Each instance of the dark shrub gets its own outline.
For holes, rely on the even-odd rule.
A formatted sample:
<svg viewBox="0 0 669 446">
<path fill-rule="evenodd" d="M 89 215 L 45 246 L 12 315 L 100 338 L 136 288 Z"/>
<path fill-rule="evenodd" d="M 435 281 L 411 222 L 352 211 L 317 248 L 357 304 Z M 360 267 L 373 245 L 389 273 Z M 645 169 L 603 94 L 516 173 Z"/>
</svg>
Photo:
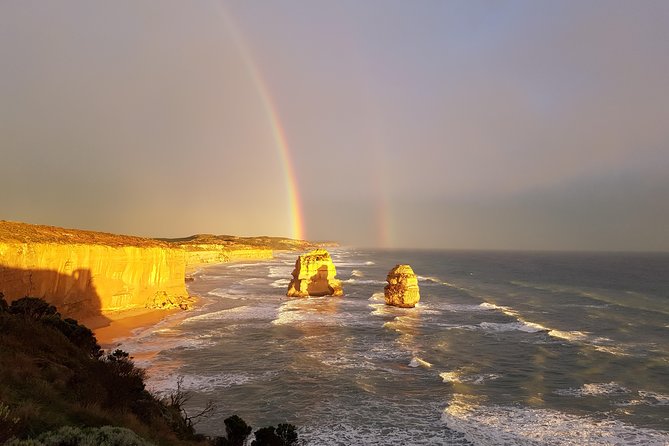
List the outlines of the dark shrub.
<svg viewBox="0 0 669 446">
<path fill-rule="evenodd" d="M 226 432 L 227 438 L 218 437 L 215 442 L 216 446 L 243 446 L 246 440 L 251 433 L 252 429 L 243 419 L 236 415 L 234 415 L 225 419 L 224 423 L 226 427 Z"/>
<path fill-rule="evenodd" d="M 7 312 L 9 307 L 8 303 L 7 302 L 4 297 L 4 295 L 1 291 L 0 294 L 0 313 Z"/>
<path fill-rule="evenodd" d="M 272 425 L 268 427 L 262 428 L 255 432 L 255 440 L 252 441 L 251 446 L 282 446 L 282 442 L 280 438 L 276 435 L 275 429 Z"/>
<path fill-rule="evenodd" d="M 295 426 L 290 424 L 279 424 L 276 429 L 272 426 L 262 428 L 255 432 L 255 440 L 250 444 L 253 446 L 294 446 L 298 444 L 298 437 Z"/>
<path fill-rule="evenodd" d="M 298 440 L 298 436 L 297 431 L 295 426 L 291 424 L 287 424 L 279 424 L 276 430 L 276 434 L 282 441 L 284 446 L 290 446 L 297 445 Z"/>
<path fill-rule="evenodd" d="M 35 320 L 39 320 L 45 317 L 50 316 L 58 315 L 56 308 L 42 299 L 33 297 L 26 297 L 13 301 L 9 307 L 9 312 L 15 315 L 21 315 Z"/>
<path fill-rule="evenodd" d="M 94 358 L 100 358 L 103 352 L 92 331 L 83 325 L 79 324 L 76 320 L 69 318 L 61 319 L 59 314 L 43 317 L 42 322 L 47 325 L 51 326 L 62 333 L 75 345 L 80 348 L 88 355 Z"/>
</svg>

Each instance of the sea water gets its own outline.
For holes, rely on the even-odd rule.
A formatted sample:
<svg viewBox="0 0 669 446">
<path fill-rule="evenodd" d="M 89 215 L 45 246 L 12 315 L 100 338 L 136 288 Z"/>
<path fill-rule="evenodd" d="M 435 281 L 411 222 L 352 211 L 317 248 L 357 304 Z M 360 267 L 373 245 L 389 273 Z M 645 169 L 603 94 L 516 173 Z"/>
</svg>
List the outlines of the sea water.
<svg viewBox="0 0 669 446">
<path fill-rule="evenodd" d="M 138 356 L 140 365 L 148 369 L 150 390 L 161 394 L 174 389 L 178 378 L 192 395 L 188 408 L 192 414 L 213 399 L 219 412 L 197 425 L 199 433 L 223 435 L 225 418 L 236 413 L 256 428 L 283 422 L 296 424 L 301 438 L 311 445 L 669 445 L 669 254 L 627 254 L 371 251 L 338 248 L 331 251 L 346 296 L 300 299 L 284 297 L 297 254 L 282 254 L 267 262 L 214 265 L 200 270 L 189 285 L 191 293 L 203 296 L 202 305 L 179 320 L 160 324 L 125 341 L 121 347 Z M 386 274 L 397 263 L 410 263 L 419 277 L 421 300 L 415 309 L 387 307 L 382 297 Z"/>
</svg>

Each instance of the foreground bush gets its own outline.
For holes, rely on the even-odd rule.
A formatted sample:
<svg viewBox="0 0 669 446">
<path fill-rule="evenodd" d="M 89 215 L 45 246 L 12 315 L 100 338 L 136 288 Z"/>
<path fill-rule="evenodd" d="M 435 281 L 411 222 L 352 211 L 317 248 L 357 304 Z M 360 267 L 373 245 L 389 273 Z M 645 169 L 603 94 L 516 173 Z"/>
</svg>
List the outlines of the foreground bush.
<svg viewBox="0 0 669 446">
<path fill-rule="evenodd" d="M 253 429 L 236 415 L 224 420 L 226 436 L 210 439 L 195 433 L 194 426 L 202 418 L 210 415 L 215 408 L 211 403 L 202 411 L 189 414 L 184 407 L 190 396 L 177 381 L 177 391 L 161 401 L 145 389 L 145 371 L 136 367 L 128 353 L 118 349 L 105 355 L 91 330 L 72 319 L 63 319 L 53 306 L 38 298 L 22 298 L 8 305 L 0 292 L 0 445 L 9 440 L 12 446 L 46 445 L 71 446 L 106 445 L 122 446 L 131 445 L 192 446 L 196 445 L 245 446 Z M 278 428 L 268 427 L 255 432 L 254 446 L 293 446 L 297 444 L 297 435 L 294 425 L 280 424 Z"/>
<path fill-rule="evenodd" d="M 81 428 L 69 426 L 65 426 L 55 431 L 46 432 L 33 439 L 25 440 L 13 440 L 6 444 L 6 446 L 153 446 L 153 444 L 146 441 L 132 431 L 128 429 L 118 427 L 106 426 L 95 428 Z"/>
</svg>

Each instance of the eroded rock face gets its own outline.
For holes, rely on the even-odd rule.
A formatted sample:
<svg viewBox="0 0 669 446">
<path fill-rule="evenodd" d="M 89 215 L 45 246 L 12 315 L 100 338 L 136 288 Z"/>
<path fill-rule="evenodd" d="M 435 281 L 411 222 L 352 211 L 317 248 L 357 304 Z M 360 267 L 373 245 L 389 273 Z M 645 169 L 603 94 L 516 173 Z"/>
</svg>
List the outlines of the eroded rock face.
<svg viewBox="0 0 669 446">
<path fill-rule="evenodd" d="M 329 253 L 323 249 L 316 249 L 306 254 L 299 256 L 296 262 L 295 267 L 292 273 L 293 277 L 288 287 L 287 296 L 292 297 L 324 296 L 328 295 L 337 296 L 343 295 L 343 292 L 340 281 L 336 279 L 336 270 Z"/>
<path fill-rule="evenodd" d="M 387 274 L 387 279 L 388 285 L 385 286 L 384 291 L 385 301 L 387 305 L 395 306 L 405 308 L 413 308 L 420 299 L 418 281 L 416 276 L 410 265 L 397 265 Z"/>
<path fill-rule="evenodd" d="M 110 315 L 122 310 L 145 308 L 188 308 L 191 303 L 185 284 L 185 265 L 184 250 L 172 249 L 163 243 L 146 239 L 10 222 L 0 222 L 0 290 L 9 302 L 25 296 L 39 297 L 56 306 L 64 316 L 75 318 L 96 315 Z"/>
</svg>

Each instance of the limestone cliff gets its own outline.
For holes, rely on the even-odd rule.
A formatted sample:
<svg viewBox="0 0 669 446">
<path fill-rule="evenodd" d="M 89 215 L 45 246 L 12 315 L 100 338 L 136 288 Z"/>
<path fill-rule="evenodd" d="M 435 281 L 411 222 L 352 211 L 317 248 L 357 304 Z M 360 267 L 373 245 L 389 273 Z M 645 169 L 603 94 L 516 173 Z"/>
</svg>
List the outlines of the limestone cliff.
<svg viewBox="0 0 669 446">
<path fill-rule="evenodd" d="M 417 278 L 410 265 L 396 265 L 387 275 L 387 284 L 384 289 L 385 303 L 389 305 L 406 308 L 413 308 L 420 299 L 418 283 Z"/>
<path fill-rule="evenodd" d="M 186 308 L 189 304 L 189 298 L 185 286 L 185 257 L 183 249 L 174 249 L 165 243 L 149 239 L 10 222 L 0 222 L 0 291 L 10 301 L 26 296 L 40 297 L 55 305 L 64 315 L 78 317 L 138 308 Z"/>
<path fill-rule="evenodd" d="M 287 296 L 294 297 L 323 296 L 328 295 L 339 296 L 343 295 L 343 292 L 340 281 L 336 279 L 336 270 L 329 253 L 323 249 L 316 249 L 306 254 L 299 256 L 296 262 L 295 267 L 292 273 L 292 279 L 288 287 Z"/>
<path fill-rule="evenodd" d="M 197 266 L 208 264 L 222 263 L 246 260 L 265 260 L 273 258 L 273 250 L 269 248 L 250 248 L 236 247 L 232 248 L 223 244 L 190 244 L 181 246 L 185 252 L 186 268 L 191 269 Z"/>
<path fill-rule="evenodd" d="M 200 265 L 239 261 L 272 259 L 274 251 L 301 250 L 312 248 L 317 246 L 309 242 L 278 237 L 241 237 L 226 235 L 197 234 L 192 236 L 174 239 L 160 239 L 167 242 L 172 246 L 177 247 L 185 251 L 187 269 L 193 269 Z"/>
</svg>

